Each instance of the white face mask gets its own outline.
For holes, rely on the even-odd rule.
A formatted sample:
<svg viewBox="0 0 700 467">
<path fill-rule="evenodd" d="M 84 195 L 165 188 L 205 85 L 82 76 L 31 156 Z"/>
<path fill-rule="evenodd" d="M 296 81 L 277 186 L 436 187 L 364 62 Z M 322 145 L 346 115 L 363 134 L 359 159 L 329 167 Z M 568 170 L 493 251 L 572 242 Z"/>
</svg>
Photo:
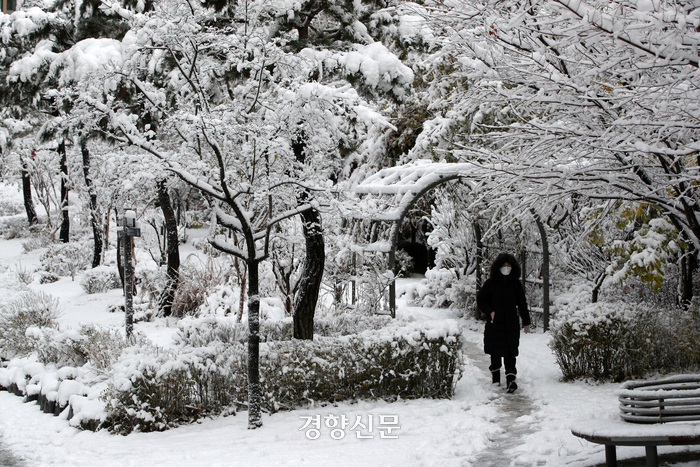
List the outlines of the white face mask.
<svg viewBox="0 0 700 467">
<path fill-rule="evenodd" d="M 506 266 L 504 266 L 500 268 L 501 275 L 502 273 L 504 276 L 508 276 L 510 273 L 512 269 L 513 268 Z"/>
</svg>

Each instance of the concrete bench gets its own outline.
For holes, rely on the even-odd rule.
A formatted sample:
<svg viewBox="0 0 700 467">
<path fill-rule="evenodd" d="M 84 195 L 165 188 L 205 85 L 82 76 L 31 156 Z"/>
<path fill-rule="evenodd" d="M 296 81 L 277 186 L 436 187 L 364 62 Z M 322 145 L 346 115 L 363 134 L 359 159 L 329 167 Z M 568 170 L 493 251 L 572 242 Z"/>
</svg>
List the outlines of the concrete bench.
<svg viewBox="0 0 700 467">
<path fill-rule="evenodd" d="M 647 467 L 658 467 L 658 446 L 679 445 L 700 445 L 700 375 L 681 375 L 654 381 L 625 383 L 617 393 L 620 404 L 620 419 L 590 421 L 572 426 L 572 434 L 592 442 L 605 445 L 606 466 L 617 467 L 616 446 L 645 446 Z"/>
</svg>

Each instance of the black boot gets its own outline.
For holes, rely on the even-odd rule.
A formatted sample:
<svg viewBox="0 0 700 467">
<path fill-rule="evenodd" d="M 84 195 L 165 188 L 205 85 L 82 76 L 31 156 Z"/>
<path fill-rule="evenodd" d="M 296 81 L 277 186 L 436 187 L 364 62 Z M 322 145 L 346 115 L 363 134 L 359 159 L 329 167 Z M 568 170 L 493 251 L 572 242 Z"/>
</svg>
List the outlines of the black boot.
<svg viewBox="0 0 700 467">
<path fill-rule="evenodd" d="M 506 377 L 506 388 L 508 393 L 513 393 L 517 388 L 518 387 L 515 380 L 516 380 L 516 375 L 512 374 L 507 374 Z"/>
<path fill-rule="evenodd" d="M 492 377 L 492 384 L 500 386 L 500 367 L 499 369 L 493 370 L 491 371 Z"/>
</svg>

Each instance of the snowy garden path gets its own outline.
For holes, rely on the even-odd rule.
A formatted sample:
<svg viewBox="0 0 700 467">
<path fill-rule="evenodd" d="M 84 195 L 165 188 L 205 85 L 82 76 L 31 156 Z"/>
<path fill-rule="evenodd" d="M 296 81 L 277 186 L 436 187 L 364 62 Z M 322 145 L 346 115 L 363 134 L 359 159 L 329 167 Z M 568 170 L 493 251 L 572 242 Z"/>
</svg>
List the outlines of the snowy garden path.
<svg viewBox="0 0 700 467">
<path fill-rule="evenodd" d="M 498 416 L 493 420 L 501 429 L 497 435 L 490 439 L 492 444 L 482 451 L 472 463 L 473 466 L 496 467 L 519 466 L 517 459 L 513 459 L 514 448 L 524 444 L 527 435 L 534 433 L 533 425 L 527 421 L 535 410 L 534 404 L 530 397 L 520 390 L 513 394 L 506 393 L 504 386 L 496 388 L 489 404 L 496 408 Z M 466 357 L 472 360 L 481 368 L 488 368 L 490 360 L 480 347 L 470 343 L 465 353 Z"/>
<path fill-rule="evenodd" d="M 0 437 L 0 466 L 5 467 L 22 467 L 25 465 L 18 460 L 9 451 L 5 449 L 2 443 L 2 437 Z"/>
</svg>

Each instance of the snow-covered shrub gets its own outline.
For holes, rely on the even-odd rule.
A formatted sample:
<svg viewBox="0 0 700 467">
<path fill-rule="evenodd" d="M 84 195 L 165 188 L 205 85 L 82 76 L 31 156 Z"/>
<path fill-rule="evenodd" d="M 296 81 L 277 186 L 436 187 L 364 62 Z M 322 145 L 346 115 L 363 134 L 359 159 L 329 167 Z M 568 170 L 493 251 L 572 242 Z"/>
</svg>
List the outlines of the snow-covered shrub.
<svg viewBox="0 0 700 467">
<path fill-rule="evenodd" d="M 26 238 L 31 236 L 31 232 L 26 217 L 13 217 L 4 219 L 0 223 L 0 236 L 6 239 Z"/>
<path fill-rule="evenodd" d="M 199 318 L 186 318 L 178 322 L 178 329 L 173 338 L 178 345 L 198 347 L 206 346 L 213 342 L 232 343 L 246 343 L 248 335 L 248 327 L 247 322 L 237 322 L 234 318 L 216 317 L 211 317 Z M 351 314 L 344 314 L 337 316 L 314 319 L 314 336 L 335 337 L 356 334 L 370 330 L 379 330 L 389 326 L 392 321 L 391 317 L 379 315 L 371 316 Z M 292 339 L 292 317 L 279 320 L 264 320 L 260 322 L 260 342 L 266 342 L 288 340 Z"/>
<path fill-rule="evenodd" d="M 220 413 L 230 408 L 235 402 L 245 399 L 242 388 L 246 386 L 246 375 L 242 366 L 247 357 L 245 347 L 239 344 L 229 346 L 220 344 L 207 347 L 189 348 L 180 351 L 166 350 L 149 345 L 134 346 L 126 349 L 112 370 L 111 388 L 105 396 L 107 416 L 104 426 L 114 432 L 124 434 L 134 431 L 161 431 L 176 425 L 191 422 L 202 416 Z"/>
<path fill-rule="evenodd" d="M 645 303 L 650 304 L 658 308 L 671 308 L 676 306 L 678 295 L 678 288 L 680 280 L 680 269 L 677 264 L 671 263 L 667 263 L 662 266 L 663 274 L 663 282 L 659 288 L 655 289 L 635 275 L 631 273 L 623 282 L 614 283 L 611 281 L 606 282 L 602 288 L 600 294 L 600 301 L 613 300 L 620 300 L 629 303 Z M 696 280 L 694 286 L 694 295 L 700 291 L 700 281 Z"/>
<path fill-rule="evenodd" d="M 462 373 L 461 333 L 455 321 L 445 322 L 410 324 L 404 327 L 390 327 L 380 331 L 368 331 L 355 335 L 304 340 L 295 340 L 269 343 L 265 349 L 261 349 L 261 380 L 264 406 L 272 411 L 303 406 L 311 402 L 335 402 L 341 400 L 415 398 L 423 397 L 448 398 L 453 395 L 454 388 Z"/>
<path fill-rule="evenodd" d="M 121 281 L 117 270 L 107 266 L 99 266 L 86 271 L 83 275 L 80 285 L 87 294 L 104 293 L 110 290 L 121 288 Z"/>
<path fill-rule="evenodd" d="M 77 330 L 60 331 L 53 328 L 46 328 L 32 327 L 27 330 L 27 339 L 37 354 L 38 360 L 45 364 L 54 363 L 57 367 L 70 366 L 80 367 L 89 362 L 93 368 L 103 370 L 109 368 L 113 362 L 117 360 L 122 350 L 126 344 L 124 339 L 118 331 L 98 328 L 91 326 L 83 326 Z"/>
<path fill-rule="evenodd" d="M 62 277 L 69 276 L 74 279 L 77 273 L 88 268 L 92 258 L 92 252 L 88 245 L 75 242 L 68 242 L 70 243 L 52 245 L 48 248 L 47 252 L 42 255 L 41 262 L 42 266 L 47 272 L 55 274 Z"/>
<path fill-rule="evenodd" d="M 166 266 L 158 267 L 154 263 L 145 261 L 138 264 L 135 270 L 135 279 L 137 286 L 137 297 L 135 297 L 135 302 L 141 304 L 142 312 L 146 315 L 151 314 L 158 309 L 158 301 L 167 283 Z M 122 286 L 120 281 L 119 287 Z"/>
<path fill-rule="evenodd" d="M 226 344 L 243 343 L 247 341 L 248 333 L 247 322 L 238 322 L 235 317 L 207 316 L 202 318 L 184 318 L 178 322 L 178 329 L 172 338 L 180 346 L 202 347 L 210 345 L 213 341 Z M 291 338 L 291 332 L 292 318 L 286 318 L 282 320 L 264 320 L 260 322 L 260 338 L 261 342 L 273 341 Z"/>
<path fill-rule="evenodd" d="M 314 334 L 319 336 L 334 337 L 361 333 L 370 330 L 379 330 L 388 327 L 393 321 L 391 317 L 384 315 L 366 315 L 350 314 L 346 313 L 340 315 L 314 319 Z"/>
<path fill-rule="evenodd" d="M 40 284 L 45 284 L 57 282 L 60 278 L 56 275 L 55 274 L 44 271 L 40 271 L 38 272 L 39 276 L 39 280 Z"/>
<path fill-rule="evenodd" d="M 172 307 L 172 315 L 176 317 L 192 316 L 196 314 L 201 305 L 205 303 L 207 296 L 213 291 L 216 286 L 226 282 L 227 278 L 227 272 L 214 258 L 209 258 L 208 262 L 202 267 L 186 263 L 180 267 L 179 275 L 180 279 L 177 291 L 175 295 Z"/>
<path fill-rule="evenodd" d="M 414 287 L 409 292 L 409 297 L 416 306 L 446 308 L 450 307 L 465 310 L 474 308 L 475 298 L 475 286 L 473 277 L 458 277 L 457 273 L 452 269 L 435 269 L 426 270 L 425 277 L 420 284 Z"/>
<path fill-rule="evenodd" d="M 14 198 L 0 198 L 0 217 L 14 216 L 20 214 L 24 211 L 22 200 Z"/>
<path fill-rule="evenodd" d="M 611 303 L 597 303 L 560 309 L 552 323 L 552 339 L 550 343 L 565 380 L 583 377 L 605 380 L 611 379 L 616 381 L 643 376 L 650 372 L 680 371 L 700 365 L 700 349 L 696 348 L 700 336 L 700 313 L 697 309 L 685 310 L 659 310 L 643 305 L 615 302 Z"/>
<path fill-rule="evenodd" d="M 34 350 L 31 340 L 27 338 L 27 330 L 32 327 L 41 328 L 57 328 L 57 318 L 59 314 L 59 303 L 57 299 L 50 295 L 43 292 L 35 292 L 31 291 L 12 301 L 0 308 L 0 353 L 7 357 L 18 355 L 25 355 Z"/>
<path fill-rule="evenodd" d="M 421 397 L 450 398 L 462 371 L 461 332 L 455 320 L 430 323 L 413 323 L 403 326 L 391 326 L 380 331 L 370 331 L 348 336 L 261 343 L 259 362 L 262 404 L 266 410 L 273 411 L 300 407 L 315 403 L 330 403 L 342 400 L 414 398 Z M 245 345 L 234 342 L 211 341 L 206 347 L 184 347 L 174 350 L 165 350 L 149 346 L 131 347 L 124 351 L 121 358 L 113 367 L 111 389 L 107 397 L 107 427 L 116 432 L 125 433 L 135 430 L 147 431 L 160 430 L 210 414 L 233 410 L 234 405 L 246 406 L 247 400 L 247 354 Z"/>
<path fill-rule="evenodd" d="M 15 271 L 17 276 L 18 281 L 23 284 L 28 285 L 32 283 L 34 279 L 33 273 L 28 269 L 20 264 L 16 267 Z"/>
<path fill-rule="evenodd" d="M 35 235 L 30 238 L 22 243 L 23 251 L 26 253 L 42 248 L 48 247 L 51 243 L 51 240 L 49 236 L 42 232 L 37 235 Z"/>
</svg>

